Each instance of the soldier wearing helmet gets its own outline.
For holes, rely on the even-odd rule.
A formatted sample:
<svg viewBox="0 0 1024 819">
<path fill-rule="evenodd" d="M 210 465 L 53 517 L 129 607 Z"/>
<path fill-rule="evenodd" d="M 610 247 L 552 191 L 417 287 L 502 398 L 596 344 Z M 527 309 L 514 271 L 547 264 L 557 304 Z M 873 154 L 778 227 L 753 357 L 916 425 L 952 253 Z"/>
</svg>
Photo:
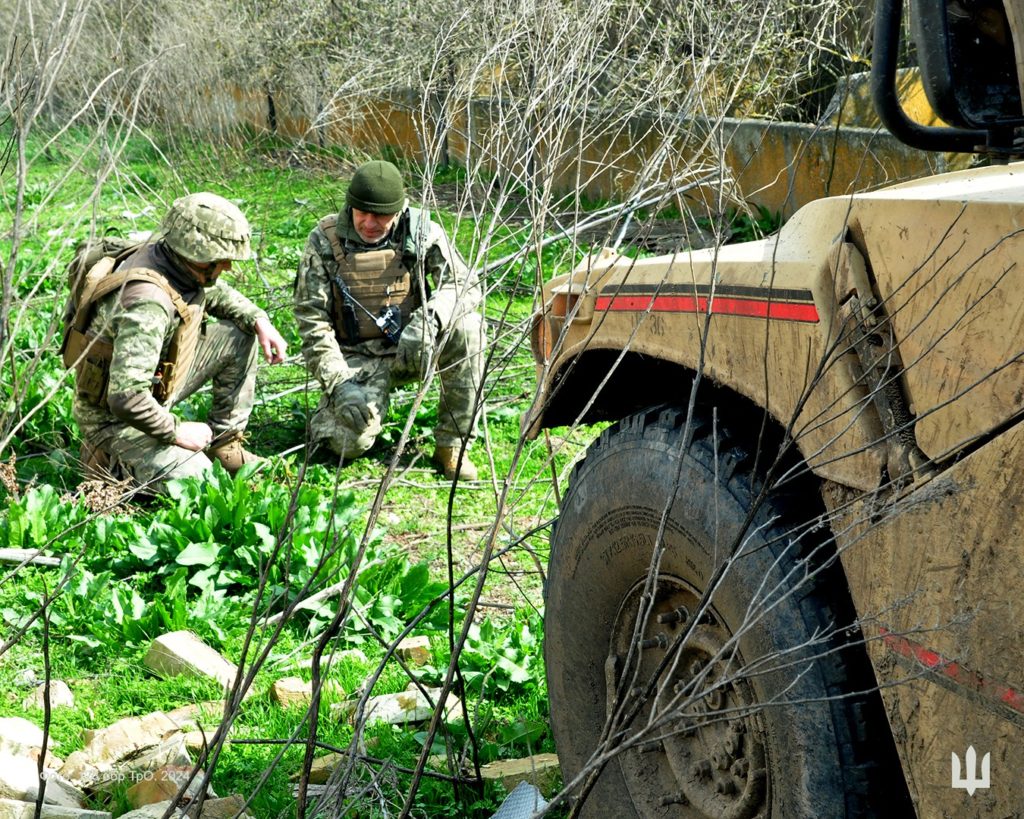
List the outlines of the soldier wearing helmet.
<svg viewBox="0 0 1024 819">
<path fill-rule="evenodd" d="M 322 387 L 321 401 L 310 421 L 311 438 L 346 459 L 358 457 L 372 447 L 386 417 L 392 388 L 439 373 L 440 393 L 433 459 L 448 479 L 476 479 L 478 473 L 466 450 L 475 436 L 484 343 L 480 282 L 425 211 L 407 205 L 404 183 L 399 171 L 391 162 L 371 161 L 359 167 L 351 179 L 342 212 L 324 217 L 309 236 L 296 281 L 295 308 L 306 366 Z"/>
<path fill-rule="evenodd" d="M 100 361 L 91 369 L 78 367 L 74 413 L 82 434 L 87 471 L 105 468 L 159 492 L 168 478 L 205 475 L 215 458 L 231 473 L 257 458 L 242 447 L 241 437 L 252 409 L 258 350 L 270 364 L 283 361 L 287 344 L 264 312 L 236 290 L 217 279 L 233 264 L 250 256 L 250 230 L 246 218 L 234 204 L 213 193 L 197 193 L 174 200 L 155 238 L 112 262 L 112 270 L 105 278 L 116 288 L 96 300 L 85 335 Z M 186 421 L 169 412 L 174 405 L 212 381 L 212 405 L 206 422 Z M 219 321 L 205 322 L 207 315 Z"/>
</svg>

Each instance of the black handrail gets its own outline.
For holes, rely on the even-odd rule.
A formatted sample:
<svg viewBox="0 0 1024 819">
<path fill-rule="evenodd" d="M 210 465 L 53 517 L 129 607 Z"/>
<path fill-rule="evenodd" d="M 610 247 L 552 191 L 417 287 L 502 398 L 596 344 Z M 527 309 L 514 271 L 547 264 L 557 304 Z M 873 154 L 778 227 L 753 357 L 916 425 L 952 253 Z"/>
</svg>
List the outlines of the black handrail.
<svg viewBox="0 0 1024 819">
<path fill-rule="evenodd" d="M 901 142 L 921 150 L 970 153 L 986 151 L 989 141 L 988 131 L 948 127 L 925 126 L 915 122 L 906 115 L 898 99 L 896 79 L 902 8 L 902 0 L 878 0 L 876 4 L 871 74 L 871 91 L 877 114 L 884 125 Z"/>
</svg>

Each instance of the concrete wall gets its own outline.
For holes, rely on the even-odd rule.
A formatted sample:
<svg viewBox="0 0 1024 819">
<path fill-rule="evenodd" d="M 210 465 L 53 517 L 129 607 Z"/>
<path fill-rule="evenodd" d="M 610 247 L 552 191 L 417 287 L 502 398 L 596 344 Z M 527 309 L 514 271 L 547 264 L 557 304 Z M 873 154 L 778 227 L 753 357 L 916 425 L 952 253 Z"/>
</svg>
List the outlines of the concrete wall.
<svg viewBox="0 0 1024 819">
<path fill-rule="evenodd" d="M 673 120 L 662 117 L 635 117 L 613 129 L 600 121 L 562 128 L 539 139 L 533 160 L 557 194 L 578 190 L 595 199 L 620 199 L 628 195 L 639 173 L 647 171 L 652 157 L 660 156 L 658 172 L 663 178 L 718 170 L 721 162 L 735 183 L 736 197 L 787 216 L 812 199 L 861 191 L 964 166 L 967 158 L 927 153 L 904 146 L 882 129 L 831 124 L 823 126 L 730 118 L 718 123 L 719 132 L 709 120 Z M 525 152 L 508 146 L 510 126 L 518 115 L 491 99 L 475 99 L 453 111 L 411 92 L 394 97 L 350 100 L 319 115 L 316 129 L 308 116 L 290 109 L 286 101 L 276 101 L 278 134 L 323 144 L 346 145 L 375 154 L 388 145 L 401 155 L 423 163 L 429 155 L 437 163 L 442 144 L 453 162 L 520 179 L 526 178 Z M 243 118 L 254 128 L 267 128 L 265 99 L 257 101 Z M 244 108 L 244 95 L 236 95 L 239 112 Z M 710 143 L 725 145 L 724 151 L 714 150 Z M 446 140 L 443 116 L 448 119 Z M 694 196 L 712 196 L 709 190 Z"/>
</svg>

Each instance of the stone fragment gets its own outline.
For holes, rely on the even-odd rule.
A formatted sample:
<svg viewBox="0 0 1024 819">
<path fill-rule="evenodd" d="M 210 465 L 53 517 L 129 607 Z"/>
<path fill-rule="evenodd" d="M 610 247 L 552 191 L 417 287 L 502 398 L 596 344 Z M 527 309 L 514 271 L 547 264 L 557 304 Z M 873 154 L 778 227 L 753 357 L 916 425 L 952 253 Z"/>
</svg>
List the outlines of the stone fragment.
<svg viewBox="0 0 1024 819">
<path fill-rule="evenodd" d="M 37 759 L 43 743 L 43 730 L 25 718 L 17 717 L 8 717 L 0 719 L 0 752 L 7 752 L 15 756 L 27 756 L 35 749 Z"/>
<path fill-rule="evenodd" d="M 216 734 L 218 726 L 210 726 L 202 729 L 187 732 L 182 735 L 185 746 L 188 750 L 194 750 L 198 751 L 211 745 Z"/>
<path fill-rule="evenodd" d="M 118 767 L 122 760 L 132 756 L 131 770 L 153 770 L 165 764 L 177 764 L 184 755 L 184 764 L 188 764 L 188 756 L 181 738 L 176 724 L 160 711 L 141 717 L 129 717 L 118 721 L 104 729 L 84 732 L 85 747 L 69 755 L 60 773 L 77 785 L 85 787 L 107 787 L 126 776 L 126 770 Z"/>
<path fill-rule="evenodd" d="M 286 677 L 275 682 L 271 689 L 271 696 L 274 702 L 284 707 L 296 705 L 304 706 L 309 704 L 312 696 L 311 684 L 297 677 Z"/>
<path fill-rule="evenodd" d="M 148 805 L 121 815 L 118 819 L 161 819 L 166 811 L 172 805 L 171 799 L 163 802 Z M 184 812 L 179 806 L 171 815 L 175 819 L 185 816 Z"/>
<path fill-rule="evenodd" d="M 198 728 L 205 728 L 210 724 L 219 724 L 223 717 L 224 711 L 224 700 L 215 700 L 181 706 L 165 714 L 182 729 L 187 730 Z"/>
<path fill-rule="evenodd" d="M 195 777 L 191 777 L 192 765 L 165 765 L 153 771 L 147 771 L 125 794 L 130 805 L 135 808 L 175 799 L 182 785 L 189 781 L 182 803 L 190 802 L 198 796 L 203 775 L 202 771 L 198 772 Z"/>
<path fill-rule="evenodd" d="M 449 767 L 448 758 L 445 754 L 436 754 L 428 756 L 426 762 L 428 767 L 434 770 L 443 771 L 447 771 Z"/>
<path fill-rule="evenodd" d="M 182 675 L 216 680 L 227 692 L 233 684 L 238 671 L 236 666 L 189 631 L 178 631 L 161 635 L 152 643 L 143 660 L 145 666 L 159 676 L 169 678 Z"/>
<path fill-rule="evenodd" d="M 51 708 L 69 707 L 74 708 L 74 697 L 68 685 L 60 680 L 51 680 L 49 688 L 50 704 Z M 45 683 L 36 687 L 22 702 L 22 707 L 26 709 L 33 708 L 44 709 Z"/>
<path fill-rule="evenodd" d="M 371 697 L 367 702 L 364 714 L 367 724 L 377 721 L 393 724 L 427 721 L 434 711 L 429 702 L 436 703 L 441 689 L 427 689 L 430 700 L 417 688 L 398 693 Z M 354 723 L 358 700 L 351 700 L 331 707 L 331 715 Z M 461 703 L 455 695 L 449 694 L 445 707 L 445 720 L 450 721 L 463 718 Z"/>
<path fill-rule="evenodd" d="M 500 760 L 481 766 L 481 777 L 486 781 L 499 781 L 510 792 L 521 782 L 533 783 L 543 794 L 552 794 L 560 774 L 560 769 L 557 755 L 547 753 L 516 760 Z"/>
<path fill-rule="evenodd" d="M 112 819 L 111 813 L 86 809 L 53 805 L 44 805 L 40 813 L 40 819 Z M 0 819 L 36 819 L 35 803 L 9 799 L 0 798 Z"/>
<path fill-rule="evenodd" d="M 17 672 L 14 676 L 12 681 L 15 686 L 30 688 L 37 686 L 42 682 L 39 678 L 34 669 L 30 668 L 25 668 Z"/>
<path fill-rule="evenodd" d="M 242 812 L 246 800 L 240 795 L 236 794 L 228 797 L 217 799 L 210 799 L 205 801 L 199 819 L 237 819 L 251 819 L 250 813 Z"/>
<path fill-rule="evenodd" d="M 60 774 L 80 786 L 90 787 L 97 784 L 102 780 L 111 779 L 108 775 L 117 763 L 134 753 L 153 747 L 178 730 L 178 726 L 161 711 L 141 717 L 127 717 L 107 727 L 94 731 L 84 731 L 83 736 L 85 743 L 81 750 L 76 750 L 60 769 Z"/>
<path fill-rule="evenodd" d="M 274 702 L 283 707 L 300 706 L 306 707 L 312 699 L 312 684 L 297 677 L 286 677 L 274 683 L 271 689 L 271 697 Z M 334 680 L 326 680 L 322 687 L 322 693 L 337 696 L 342 696 L 344 692 L 340 685 Z"/>
<path fill-rule="evenodd" d="M 414 666 L 420 666 L 427 665 L 431 659 L 430 642 L 428 636 L 410 636 L 400 641 L 396 649 L 396 654 L 407 663 Z"/>
<path fill-rule="evenodd" d="M 314 758 L 311 768 L 309 782 L 312 784 L 325 784 L 330 775 L 341 761 L 345 759 L 345 755 L 338 753 L 330 753 L 323 756 Z M 293 781 L 298 781 L 301 773 L 297 771 L 289 777 Z"/>
<path fill-rule="evenodd" d="M 37 761 L 25 756 L 15 756 L 3 751 L 0 755 L 0 797 L 17 800 L 34 802 L 38 796 L 40 778 Z M 44 769 L 43 776 L 46 781 L 44 796 L 45 803 L 68 807 L 83 808 L 85 795 L 53 770 Z"/>
</svg>

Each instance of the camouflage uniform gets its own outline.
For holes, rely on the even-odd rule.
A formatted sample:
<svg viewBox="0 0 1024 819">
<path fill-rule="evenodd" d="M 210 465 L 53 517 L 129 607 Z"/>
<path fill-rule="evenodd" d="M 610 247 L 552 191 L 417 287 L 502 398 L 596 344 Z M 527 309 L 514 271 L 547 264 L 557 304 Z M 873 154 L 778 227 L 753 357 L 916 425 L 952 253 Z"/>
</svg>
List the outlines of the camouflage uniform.
<svg viewBox="0 0 1024 819">
<path fill-rule="evenodd" d="M 153 378 L 159 364 L 167 358 L 169 344 L 180 319 L 167 294 L 160 287 L 147 282 L 133 282 L 99 300 L 90 330 L 113 343 L 105 405 L 92 405 L 76 393 L 73 411 L 84 440 L 111 455 L 112 466 L 119 467 L 140 482 L 160 491 L 168 478 L 203 475 L 212 465 L 206 454 L 175 446 L 177 419 L 168 409 L 212 379 L 213 391 L 212 407 L 207 422 L 216 437 L 244 430 L 253 406 L 258 346 L 252 329 L 256 321 L 267 314 L 227 284 L 219 282 L 204 289 L 175 261 L 162 242 L 145 245 L 119 265 L 118 270 L 141 268 L 160 272 L 189 304 L 200 304 L 207 315 L 223 320 L 204 325 L 194 360 L 183 384 L 162 406 L 152 394 Z"/>
<path fill-rule="evenodd" d="M 414 280 L 426 286 L 426 298 L 405 323 L 397 347 L 382 338 L 364 340 L 354 343 L 340 341 L 334 325 L 331 278 L 338 275 L 339 266 L 322 225 L 311 232 L 299 268 L 295 290 L 295 307 L 305 363 L 322 388 L 322 396 L 310 423 L 312 440 L 327 443 L 332 450 L 346 458 L 358 457 L 372 446 L 386 418 L 392 387 L 424 379 L 435 356 L 441 395 L 435 437 L 436 446 L 459 448 L 477 434 L 474 408 L 482 378 L 484 337 L 479 280 L 450 244 L 443 231 L 418 209 L 406 208 L 396 224 L 407 218 L 412 226 L 402 248 L 396 242 L 395 229 L 376 246 L 364 243 L 352 224 L 351 209 L 347 206 L 338 217 L 336 231 L 348 254 L 390 248 L 403 255 Z M 365 395 L 369 421 L 355 426 L 338 413 L 339 397 L 347 383 L 359 385 Z"/>
</svg>

